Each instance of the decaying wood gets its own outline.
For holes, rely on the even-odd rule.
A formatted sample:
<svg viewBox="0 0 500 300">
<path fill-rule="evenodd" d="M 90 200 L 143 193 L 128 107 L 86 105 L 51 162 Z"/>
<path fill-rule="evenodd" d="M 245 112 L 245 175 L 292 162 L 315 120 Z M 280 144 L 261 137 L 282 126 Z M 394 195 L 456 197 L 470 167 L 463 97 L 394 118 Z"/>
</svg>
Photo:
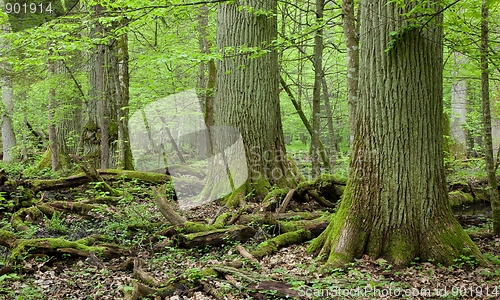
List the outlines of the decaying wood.
<svg viewBox="0 0 500 300">
<path fill-rule="evenodd" d="M 298 291 L 290 289 L 294 286 L 290 284 L 274 281 L 263 281 L 256 285 L 249 285 L 249 289 L 254 289 L 258 291 L 277 291 L 279 296 L 286 298 L 298 298 L 300 295 Z"/>
<path fill-rule="evenodd" d="M 82 170 L 92 182 L 98 182 L 102 183 L 97 188 L 102 190 L 103 191 L 108 193 L 113 196 L 120 196 L 121 194 L 120 192 L 112 188 L 101 176 L 92 164 L 88 163 L 89 162 L 82 161 L 78 155 L 70 154 L 69 156 L 73 161 L 79 165 Z"/>
<path fill-rule="evenodd" d="M 240 254 L 242 256 L 252 262 L 255 263 L 259 264 L 258 260 L 246 250 L 243 246 L 239 245 L 236 248 Z"/>
<path fill-rule="evenodd" d="M 176 225 L 183 225 L 187 221 L 179 215 L 170 205 L 167 198 L 163 195 L 163 190 L 165 190 L 165 186 L 163 186 L 159 188 L 155 186 L 154 190 L 156 194 L 155 201 L 159 209 L 162 214 L 171 224 Z"/>
<path fill-rule="evenodd" d="M 80 174 L 74 175 L 65 178 L 46 180 L 37 180 L 33 179 L 27 180 L 21 180 L 16 182 L 16 186 L 23 186 L 32 189 L 34 193 L 41 191 L 47 191 L 80 186 L 93 181 L 84 173 Z M 96 171 L 103 179 L 108 181 L 122 179 L 124 178 L 128 180 L 137 179 L 150 183 L 159 184 L 169 182 L 172 178 L 168 175 L 149 172 L 144 172 L 124 170 L 101 169 Z"/>
<path fill-rule="evenodd" d="M 215 230 L 204 232 L 195 233 L 187 234 L 179 234 L 174 237 L 177 242 L 179 246 L 187 248 L 204 247 L 208 245 L 217 246 L 221 246 L 229 241 L 233 242 L 234 241 L 244 242 L 247 241 L 255 235 L 256 231 L 252 228 L 247 226 L 239 225 L 234 225 L 228 228 Z"/>
<path fill-rule="evenodd" d="M 323 215 L 326 212 L 320 211 L 314 211 L 312 212 L 298 212 L 276 213 L 267 212 L 265 213 L 258 213 L 248 214 L 240 216 L 237 223 L 240 224 L 247 225 L 252 222 L 258 224 L 267 224 L 268 220 L 272 219 L 277 220 L 283 220 L 287 219 L 294 220 L 309 220 L 317 218 Z"/>
<path fill-rule="evenodd" d="M 334 208 L 335 206 L 334 204 L 327 200 L 316 191 L 314 190 L 310 190 L 306 193 L 312 198 L 319 204 L 324 207 L 330 208 Z"/>
<path fill-rule="evenodd" d="M 302 243 L 311 239 L 311 232 L 307 230 L 302 229 L 294 232 L 290 232 L 284 233 L 266 241 L 258 245 L 255 250 L 250 253 L 256 258 L 260 259 L 268 255 L 271 255 L 277 252 L 279 249 L 292 244 Z"/>
<path fill-rule="evenodd" d="M 280 213 L 284 213 L 289 203 L 292 198 L 292 197 L 296 190 L 295 189 L 291 189 L 287 194 L 284 199 L 282 204 L 279 208 L 277 212 Z"/>
<path fill-rule="evenodd" d="M 151 286 L 156 288 L 160 286 L 161 284 L 162 283 L 142 269 L 142 262 L 140 258 L 136 257 L 135 256 L 134 260 L 133 277 Z"/>
<path fill-rule="evenodd" d="M 459 215 L 455 215 L 455 217 L 462 226 L 479 226 L 479 225 L 487 223 L 487 219 L 486 217 L 478 216 Z"/>
<path fill-rule="evenodd" d="M 42 254 L 53 255 L 70 254 L 78 256 L 89 257 L 89 250 L 97 253 L 101 256 L 108 259 L 121 256 L 127 256 L 133 254 L 129 249 L 110 244 L 102 244 L 91 246 L 90 240 L 84 239 L 77 241 L 70 241 L 59 238 L 46 238 L 24 239 L 18 239 L 14 233 L 4 230 L 0 230 L 0 245 L 7 247 L 11 250 L 10 261 L 18 261 L 23 258 L 25 254 Z"/>
</svg>

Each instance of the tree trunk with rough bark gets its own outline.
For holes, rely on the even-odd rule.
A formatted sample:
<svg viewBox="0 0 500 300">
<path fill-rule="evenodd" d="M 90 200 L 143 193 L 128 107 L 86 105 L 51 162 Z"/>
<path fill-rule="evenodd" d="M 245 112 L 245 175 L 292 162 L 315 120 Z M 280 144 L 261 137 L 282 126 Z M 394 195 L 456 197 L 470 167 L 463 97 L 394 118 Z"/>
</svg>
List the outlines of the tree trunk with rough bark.
<svg viewBox="0 0 500 300">
<path fill-rule="evenodd" d="M 465 158 L 467 151 L 466 145 L 467 141 L 467 134 L 465 128 L 463 127 L 466 121 L 467 95 L 467 83 L 466 79 L 460 78 L 456 78 L 452 84 L 451 106 L 450 139 L 450 154 L 455 157 L 460 158 Z M 460 53 L 456 52 L 453 54 L 454 58 L 454 69 L 451 76 L 456 77 L 458 74 L 460 69 L 463 69 L 463 66 L 466 62 L 466 57 Z"/>
<path fill-rule="evenodd" d="M 277 36 L 276 1 L 260 1 L 250 0 L 231 3 L 223 3 L 218 6 L 217 39 L 217 47 L 223 54 L 223 59 L 217 62 L 217 72 L 216 97 L 214 103 L 214 125 L 219 126 L 227 126 L 236 128 L 240 133 L 242 138 L 247 167 L 247 181 L 239 191 L 233 191 L 233 195 L 244 195 L 253 189 L 257 196 L 264 196 L 273 183 L 282 186 L 289 185 L 289 169 L 286 160 L 279 101 L 279 79 L 277 53 L 273 43 Z M 221 153 L 221 140 L 227 139 L 228 135 L 218 141 L 213 140 L 215 152 Z M 242 53 L 237 50 L 246 48 L 252 49 Z M 228 176 L 232 177 L 233 173 Z"/>
<path fill-rule="evenodd" d="M 113 38 L 105 39 L 111 29 L 99 23 L 99 17 L 104 13 L 104 8 L 97 4 L 94 8 L 95 13 L 94 26 L 91 33 L 92 37 L 98 40 L 91 55 L 90 80 L 90 95 L 86 105 L 86 121 L 83 134 L 84 154 L 88 159 L 93 160 L 94 167 L 107 168 L 117 168 L 119 160 L 119 134 L 119 127 L 121 126 L 124 143 L 122 153 L 126 158 L 129 154 L 127 148 L 127 134 L 124 122 L 125 112 L 118 112 L 123 106 L 123 97 L 127 97 L 128 91 L 123 90 L 126 79 L 120 71 L 124 71 L 123 42 L 120 46 L 120 39 Z M 122 45 L 122 54 L 119 61 L 119 49 Z M 119 26 L 113 22 L 112 27 Z M 122 117 L 121 124 L 118 115 Z"/>
<path fill-rule="evenodd" d="M 1 128 L 2 134 L 3 156 L 3 162 L 9 162 L 15 160 L 14 149 L 16 145 L 16 141 L 14 132 L 12 119 L 14 107 L 14 99 L 13 82 L 11 76 L 12 70 L 9 63 L 0 63 L 0 71 L 1 75 L 0 82 L 2 93 L 2 101 L 3 105 L 2 114 L 2 123 Z M 4 48 L 2 52 L 6 53 L 11 46 L 9 40 L 0 37 L 0 47 Z M 1 31 L 6 32 L 10 32 L 10 28 L 8 24 L 6 24 L 0 27 Z M 1 8 L 4 5 L 4 1 L 0 1 Z"/>
<path fill-rule="evenodd" d="M 496 172 L 493 154 L 491 116 L 489 86 L 489 66 L 488 62 L 489 50 L 489 39 L 488 16 L 489 10 L 487 0 L 483 0 L 481 10 L 482 19 L 481 26 L 481 45 L 480 49 L 481 53 L 481 82 L 482 114 L 483 127 L 484 145 L 485 158 L 489 189 L 492 212 L 493 229 L 495 234 L 500 234 L 500 199 L 498 189 L 498 183 L 496 177 Z"/>
<path fill-rule="evenodd" d="M 134 170 L 133 159 L 131 148 L 128 124 L 129 118 L 129 102 L 130 98 L 129 91 L 129 83 L 130 79 L 129 74 L 129 61 L 128 40 L 128 36 L 125 32 L 117 41 L 118 45 L 117 54 L 118 72 L 116 72 L 118 104 L 116 114 L 117 112 L 116 120 L 118 127 L 118 139 L 119 143 L 118 145 L 119 151 L 118 166 L 126 170 Z"/>
<path fill-rule="evenodd" d="M 49 51 L 48 64 L 48 72 L 49 78 L 51 78 L 48 97 L 48 119 L 49 123 L 48 125 L 49 145 L 51 152 L 51 167 L 52 171 L 57 171 L 60 167 L 60 163 L 59 150 L 56 131 L 56 126 L 57 120 L 55 120 L 55 110 L 58 105 L 56 97 L 56 62 L 54 58 L 52 46 L 49 42 L 47 45 Z"/>
<path fill-rule="evenodd" d="M 347 86 L 348 108 L 350 132 L 350 141 L 352 141 L 356 124 L 355 125 L 356 114 L 355 116 L 356 108 L 356 104 L 358 100 L 359 61 L 359 33 L 356 24 L 354 0 L 343 0 L 342 3 L 343 26 L 344 36 L 346 41 L 347 57 Z"/>
<path fill-rule="evenodd" d="M 324 0 L 316 0 L 316 24 L 317 28 L 314 39 L 314 58 L 313 62 L 314 76 L 312 107 L 312 129 L 313 129 L 311 137 L 312 178 L 314 179 L 320 174 L 319 151 L 319 147 L 321 123 L 320 113 L 321 97 L 321 90 L 323 75 L 322 59 L 324 46 L 323 43 L 323 30 L 321 26 L 323 21 Z"/>
<path fill-rule="evenodd" d="M 454 259 L 462 255 L 471 255 L 482 261 L 481 253 L 454 218 L 449 204 L 443 163 L 442 50 L 442 15 L 433 16 L 433 20 L 419 20 L 426 24 L 425 28 L 407 27 L 410 21 L 403 14 L 412 9 L 415 3 L 407 4 L 406 8 L 399 7 L 396 3 L 383 0 L 365 0 L 361 2 L 360 61 L 360 72 L 359 97 L 356 107 L 355 134 L 352 146 L 349 180 L 340 206 L 327 229 L 310 246 L 308 250 L 327 257 L 327 266 L 341 266 L 365 254 L 374 258 L 383 257 L 396 266 L 407 265 L 417 257 L 425 261 L 430 259 L 446 264 L 454 264 Z M 441 9 L 436 5 L 435 10 Z"/>
</svg>

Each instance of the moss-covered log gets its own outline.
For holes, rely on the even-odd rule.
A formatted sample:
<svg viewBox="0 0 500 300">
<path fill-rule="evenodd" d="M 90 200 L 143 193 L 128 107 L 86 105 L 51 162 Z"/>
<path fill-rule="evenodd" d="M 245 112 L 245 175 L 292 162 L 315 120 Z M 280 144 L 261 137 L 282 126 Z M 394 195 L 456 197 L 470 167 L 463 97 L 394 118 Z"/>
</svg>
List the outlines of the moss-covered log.
<svg viewBox="0 0 500 300">
<path fill-rule="evenodd" d="M 273 238 L 263 242 L 257 246 L 255 250 L 250 252 L 256 259 L 260 259 L 268 255 L 271 255 L 277 252 L 280 248 L 294 244 L 301 243 L 307 241 L 311 239 L 311 232 L 307 230 L 302 229 L 296 231 L 284 233 Z"/>
<path fill-rule="evenodd" d="M 155 196 L 155 201 L 159 209 L 162 214 L 171 224 L 176 225 L 182 225 L 186 222 L 184 218 L 182 217 L 173 209 L 165 195 L 163 195 L 163 190 L 165 190 L 164 186 L 161 188 L 155 188 L 156 198 Z"/>
<path fill-rule="evenodd" d="M 26 180 L 15 183 L 18 186 L 24 186 L 31 189 L 35 192 L 46 190 L 55 190 L 63 188 L 76 187 L 91 182 L 91 179 L 86 176 L 85 173 L 75 175 L 64 178 L 49 180 Z M 124 170 L 102 169 L 104 170 L 97 170 L 98 174 L 105 180 L 110 180 L 110 181 L 122 179 L 130 180 L 135 179 L 150 183 L 159 184 L 169 182 L 172 178 L 168 175 L 155 173 Z"/>
<path fill-rule="evenodd" d="M 10 248 L 11 252 L 9 259 L 12 261 L 19 261 L 24 259 L 25 255 L 34 254 L 44 254 L 53 255 L 70 254 L 80 256 L 88 256 L 90 251 L 108 259 L 131 254 L 130 250 L 116 245 L 108 244 L 91 245 L 89 239 L 84 239 L 76 241 L 70 241 L 59 238 L 47 238 L 21 239 L 17 238 L 15 234 L 9 231 L 4 230 L 0 230 L 0 245 Z"/>
<path fill-rule="evenodd" d="M 256 232 L 253 228 L 246 226 L 238 225 L 234 225 L 228 228 L 188 234 L 177 234 L 174 238 L 181 247 L 189 248 L 200 247 L 204 247 L 209 245 L 214 246 L 220 246 L 230 241 L 235 241 L 244 242 L 248 240 L 254 236 Z"/>
</svg>

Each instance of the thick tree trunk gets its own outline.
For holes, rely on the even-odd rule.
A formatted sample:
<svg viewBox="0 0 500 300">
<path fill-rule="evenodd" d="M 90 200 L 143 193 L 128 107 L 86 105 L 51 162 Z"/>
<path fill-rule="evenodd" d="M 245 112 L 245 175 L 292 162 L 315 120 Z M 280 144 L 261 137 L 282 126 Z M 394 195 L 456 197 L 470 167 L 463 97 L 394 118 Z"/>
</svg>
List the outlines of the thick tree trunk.
<svg viewBox="0 0 500 300">
<path fill-rule="evenodd" d="M 411 9 L 413 4 L 407 4 L 407 8 L 398 7 L 396 3 L 383 0 L 365 0 L 361 3 L 360 80 L 359 102 L 356 107 L 355 135 L 352 147 L 349 181 L 338 211 L 325 232 L 310 246 L 309 251 L 317 251 L 328 257 L 328 265 L 342 265 L 365 254 L 375 258 L 383 257 L 395 265 L 406 265 L 416 258 L 451 264 L 461 255 L 470 255 L 481 258 L 481 253 L 453 217 L 448 201 L 443 161 L 442 60 L 442 15 L 437 15 L 423 28 L 407 29 L 408 22 L 403 14 Z"/>
<path fill-rule="evenodd" d="M 2 111 L 2 123 L 1 128 L 2 134 L 3 156 L 3 161 L 7 162 L 15 160 L 14 150 L 16 143 L 12 120 L 14 105 L 14 101 L 13 82 L 11 77 L 12 69 L 8 63 L 1 63 L 0 67 L 2 75 L 0 79 L 0 83 L 2 92 L 2 100 L 4 108 Z M 5 48 L 4 53 L 9 52 L 5 50 L 11 49 L 10 42 L 6 39 L 1 38 L 0 41 L 0 47 Z M 4 24 L 0 29 L 5 32 L 10 32 L 10 28 L 8 24 Z M 3 8 L 4 1 L 0 1 L 0 4 Z"/>
<path fill-rule="evenodd" d="M 257 195 L 264 195 L 272 184 L 288 185 L 288 167 L 286 161 L 279 102 L 279 80 L 277 54 L 272 43 L 276 38 L 277 33 L 276 6 L 276 1 L 257 1 L 251 0 L 232 3 L 223 3 L 218 6 L 217 46 L 223 54 L 223 59 L 217 62 L 217 77 L 216 98 L 214 102 L 214 125 L 219 126 L 228 126 L 237 128 L 241 134 L 245 152 L 249 187 L 247 185 L 239 194 L 248 192 L 253 188 Z M 220 141 L 213 141 L 216 154 L 222 151 Z M 253 50 L 240 51 L 249 47 Z M 229 173 L 230 177 L 234 177 L 235 173 Z"/>
<path fill-rule="evenodd" d="M 493 156 L 492 133 L 489 88 L 488 58 L 489 44 L 488 12 L 489 12 L 487 0 L 482 0 L 482 5 L 481 40 L 481 69 L 482 73 L 481 78 L 481 86 L 482 90 L 481 94 L 482 102 L 482 114 L 483 126 L 484 148 L 489 187 L 490 199 L 492 210 L 493 229 L 495 234 L 500 234 L 500 201 L 497 182 L 495 165 Z"/>
<path fill-rule="evenodd" d="M 84 154 L 90 159 L 92 159 L 95 167 L 110 168 L 116 168 L 118 164 L 119 156 L 117 155 L 119 148 L 119 125 L 122 126 L 122 131 L 124 142 L 128 134 L 122 119 L 122 124 L 120 125 L 118 115 L 126 116 L 119 112 L 123 100 L 121 96 L 127 97 L 128 93 L 123 90 L 125 82 L 124 73 L 120 74 L 120 67 L 125 67 L 119 65 L 118 48 L 122 46 L 121 51 L 125 50 L 119 40 L 111 38 L 105 39 L 110 29 L 99 23 L 97 19 L 102 15 L 104 8 L 97 4 L 94 9 L 96 18 L 93 30 L 91 35 L 98 40 L 91 57 L 90 80 L 90 96 L 86 108 L 87 119 L 84 128 L 83 138 L 84 146 Z M 130 155 L 131 152 L 127 154 L 127 145 L 124 143 L 123 156 Z M 120 57 L 122 64 L 125 56 Z M 117 24 L 112 24 L 112 26 L 117 26 Z"/>
</svg>

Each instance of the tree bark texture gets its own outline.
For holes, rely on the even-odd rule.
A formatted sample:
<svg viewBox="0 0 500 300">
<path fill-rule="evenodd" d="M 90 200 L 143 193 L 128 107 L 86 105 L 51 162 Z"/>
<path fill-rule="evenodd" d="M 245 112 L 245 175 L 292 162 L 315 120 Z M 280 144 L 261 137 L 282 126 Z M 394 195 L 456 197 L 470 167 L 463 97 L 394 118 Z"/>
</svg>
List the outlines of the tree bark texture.
<svg viewBox="0 0 500 300">
<path fill-rule="evenodd" d="M 324 46 L 323 45 L 323 30 L 321 26 L 323 21 L 324 0 L 316 0 L 316 24 L 317 28 L 314 39 L 314 61 L 313 59 L 314 67 L 314 83 L 313 88 L 312 111 L 312 125 L 313 129 L 311 137 L 312 178 L 316 178 L 320 173 L 319 152 L 319 147 L 321 123 L 320 115 L 321 95 L 321 90 L 323 75 L 322 59 Z"/>
<path fill-rule="evenodd" d="M 130 98 L 129 89 L 130 84 L 129 66 L 128 36 L 125 32 L 117 41 L 118 43 L 117 56 L 118 70 L 116 80 L 117 78 L 117 95 L 119 96 L 118 101 L 119 99 L 117 110 L 118 137 L 119 143 L 119 151 L 120 157 L 118 158 L 119 166 L 126 170 L 134 170 L 133 159 L 131 148 L 128 124 L 129 118 L 129 102 Z"/>
<path fill-rule="evenodd" d="M 3 161 L 7 162 L 15 160 L 14 149 L 16 145 L 16 141 L 14 132 L 12 119 L 14 107 L 14 99 L 13 82 L 11 76 L 12 70 L 9 64 L 5 62 L 0 64 L 0 71 L 1 75 L 0 82 L 2 93 L 2 102 L 3 106 L 2 113 L 2 123 L 1 128 L 2 134 L 3 156 Z M 5 54 L 11 47 L 10 42 L 6 39 L 0 37 L 0 46 Z M 10 32 L 10 28 L 8 24 L 4 24 L 0 29 L 5 32 Z M 0 5 L 3 7 L 5 1 L 0 1 Z"/>
<path fill-rule="evenodd" d="M 406 8 L 398 7 L 396 3 L 383 0 L 364 0 L 361 4 L 360 76 L 359 97 L 356 107 L 355 132 L 351 153 L 349 181 L 340 206 L 327 230 L 310 246 L 309 250 L 328 256 L 328 264 L 341 265 L 365 254 L 375 258 L 383 257 L 395 265 L 406 265 L 417 257 L 426 260 L 430 259 L 447 264 L 452 264 L 454 259 L 462 255 L 471 255 L 481 258 L 479 250 L 453 217 L 448 201 L 443 161 L 442 58 L 442 15 L 437 15 L 422 28 L 409 26 L 408 18 L 402 15 L 416 4 L 407 4 Z"/>
<path fill-rule="evenodd" d="M 356 24 L 354 0 L 342 0 L 343 30 L 346 41 L 347 57 L 347 86 L 348 108 L 350 131 L 350 141 L 352 141 L 354 134 L 356 115 L 355 117 L 356 103 L 358 99 L 359 62 L 359 33 L 357 29 Z"/>
<path fill-rule="evenodd" d="M 49 145 L 51 152 L 51 167 L 52 171 L 56 171 L 60 166 L 59 150 L 57 138 L 56 129 L 55 110 L 58 105 L 56 97 L 56 62 L 53 56 L 53 51 L 51 48 L 52 46 L 49 42 L 47 45 L 49 50 L 48 65 L 48 72 L 51 79 L 50 83 L 48 99 L 48 119 L 49 123 L 48 125 Z"/>
<path fill-rule="evenodd" d="M 463 127 L 466 121 L 467 93 L 467 83 L 466 79 L 460 78 L 456 78 L 452 84 L 451 108 L 450 136 L 451 140 L 450 150 L 452 155 L 459 158 L 465 158 L 467 151 L 466 147 L 467 139 L 467 135 L 466 131 Z M 453 54 L 454 58 L 454 68 L 452 72 L 452 76 L 456 77 L 466 62 L 466 57 L 460 53 L 456 52 Z"/>
<path fill-rule="evenodd" d="M 98 18 L 103 14 L 103 9 L 99 4 L 94 7 L 96 17 L 92 35 L 96 39 L 104 38 L 97 42 L 91 55 L 90 80 L 90 84 L 91 88 L 88 102 L 86 106 L 86 114 L 87 118 L 83 133 L 84 153 L 88 158 L 92 159 L 95 167 L 108 168 L 115 168 L 118 164 L 118 135 L 119 121 L 117 112 L 120 108 L 122 90 L 119 82 L 120 74 L 119 75 L 120 68 L 118 58 L 118 42 L 116 38 L 104 39 L 108 33 L 109 29 L 100 24 Z"/>
<path fill-rule="evenodd" d="M 246 157 L 249 180 L 254 186 L 257 194 L 266 192 L 262 187 L 270 187 L 269 183 L 284 185 L 288 184 L 287 177 L 288 169 L 285 159 L 285 148 L 280 114 L 279 95 L 279 80 L 277 52 L 273 43 L 277 36 L 276 1 L 260 1 L 251 0 L 232 3 L 223 3 L 218 6 L 217 37 L 217 48 L 223 53 L 223 58 L 217 62 L 217 73 L 216 98 L 214 102 L 214 125 L 219 126 L 231 126 L 237 128 L 242 136 Z M 217 145 L 214 145 L 216 151 L 220 151 Z"/>
<path fill-rule="evenodd" d="M 486 168 L 488 179 L 490 199 L 492 210 L 493 229 L 495 234 L 500 234 L 500 201 L 496 176 L 496 172 L 493 154 L 492 134 L 490 100 L 488 64 L 489 42 L 488 14 L 489 10 L 487 0 L 483 0 L 482 3 L 481 13 L 482 17 L 481 26 L 481 59 L 481 87 L 482 109 L 483 132 L 484 140 L 484 148 L 486 164 Z"/>
</svg>

